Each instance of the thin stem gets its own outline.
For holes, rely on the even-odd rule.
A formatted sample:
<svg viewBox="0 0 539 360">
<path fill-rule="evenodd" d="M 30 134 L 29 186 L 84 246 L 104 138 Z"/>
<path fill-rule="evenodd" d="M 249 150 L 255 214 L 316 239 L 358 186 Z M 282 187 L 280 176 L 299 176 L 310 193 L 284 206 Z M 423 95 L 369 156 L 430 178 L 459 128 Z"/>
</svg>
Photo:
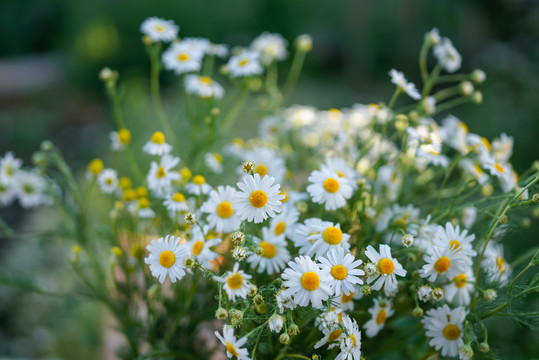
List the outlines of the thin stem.
<svg viewBox="0 0 539 360">
<path fill-rule="evenodd" d="M 162 105 L 160 92 L 159 79 L 159 75 L 161 67 L 159 58 L 160 50 L 160 42 L 157 47 L 150 50 L 149 49 L 151 66 L 150 81 L 151 96 L 154 109 L 164 131 L 166 137 L 170 138 L 172 143 L 176 144 L 176 138 L 174 133 L 171 127 L 165 112 Z"/>
<path fill-rule="evenodd" d="M 441 112 L 471 101 L 474 99 L 470 96 L 466 96 L 468 97 L 459 97 L 452 100 L 446 102 L 436 107 L 435 112 L 433 115 L 435 115 Z"/>
<path fill-rule="evenodd" d="M 531 262 L 512 280 L 512 281 L 509 286 L 508 289 L 507 293 L 509 297 L 511 295 L 511 291 L 516 282 L 524 273 L 535 265 Z"/>
<path fill-rule="evenodd" d="M 241 92 L 225 118 L 223 119 L 222 124 L 224 130 L 227 131 L 231 129 L 236 121 L 244 105 L 248 95 L 248 89 L 242 89 Z"/>
<path fill-rule="evenodd" d="M 435 67 L 425 83 L 424 84 L 423 90 L 421 96 L 422 94 L 422 98 L 424 98 L 428 96 L 432 87 L 436 81 L 442 69 L 442 67 L 440 63 L 438 63 Z"/>
<path fill-rule="evenodd" d="M 430 43 L 426 38 L 420 50 L 419 65 L 420 71 L 423 82 L 425 84 L 428 78 L 427 59 L 428 55 L 428 51 L 430 47 Z"/>
<path fill-rule="evenodd" d="M 401 87 L 397 86 L 394 93 L 393 94 L 387 107 L 388 113 L 388 117 L 384 123 L 382 129 L 382 134 L 383 138 L 386 135 L 387 129 L 389 122 L 391 119 L 391 110 L 395 104 L 399 96 L 402 92 Z"/>
<path fill-rule="evenodd" d="M 467 80 L 471 80 L 471 76 L 468 74 L 453 74 L 449 75 L 439 76 L 435 83 L 438 84 L 450 82 L 458 82 Z"/>
<path fill-rule="evenodd" d="M 299 78 L 304 62 L 306 56 L 306 52 L 300 50 L 296 50 L 293 61 L 289 72 L 287 78 L 283 87 L 283 100 L 286 101 L 291 94 Z"/>
</svg>

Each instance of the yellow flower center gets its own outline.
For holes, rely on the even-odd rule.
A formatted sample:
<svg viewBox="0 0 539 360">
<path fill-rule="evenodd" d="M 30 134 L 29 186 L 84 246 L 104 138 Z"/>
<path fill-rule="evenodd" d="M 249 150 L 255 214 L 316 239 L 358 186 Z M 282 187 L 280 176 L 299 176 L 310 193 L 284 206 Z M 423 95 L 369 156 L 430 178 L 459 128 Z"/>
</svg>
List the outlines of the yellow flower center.
<svg viewBox="0 0 539 360">
<path fill-rule="evenodd" d="M 197 185 L 201 185 L 205 183 L 206 182 L 205 178 L 201 175 L 195 175 L 193 178 L 192 182 Z"/>
<path fill-rule="evenodd" d="M 282 191 L 278 194 L 280 195 L 284 195 L 285 197 L 281 200 L 279 200 L 283 203 L 288 201 L 289 200 L 289 196 L 288 195 L 285 191 Z"/>
<path fill-rule="evenodd" d="M 352 339 L 353 347 L 356 348 L 357 346 L 357 341 L 356 337 L 352 334 L 350 336 L 351 341 Z"/>
<path fill-rule="evenodd" d="M 189 60 L 189 55 L 184 53 L 182 53 L 177 56 L 177 58 L 178 60 L 184 62 Z"/>
<path fill-rule="evenodd" d="M 155 25 L 155 30 L 161 32 L 165 31 L 165 27 L 158 25 L 156 27 Z"/>
<path fill-rule="evenodd" d="M 143 209 L 144 208 L 148 208 L 150 207 L 150 203 L 148 199 L 143 197 L 144 198 L 139 198 L 138 203 L 139 208 Z"/>
<path fill-rule="evenodd" d="M 496 260 L 499 271 L 501 272 L 505 271 L 505 262 L 503 258 L 501 257 L 497 257 L 497 260 Z"/>
<path fill-rule="evenodd" d="M 180 174 L 183 180 L 188 180 L 192 177 L 192 173 L 190 169 L 186 167 L 185 167 L 180 170 Z"/>
<path fill-rule="evenodd" d="M 381 309 L 378 313 L 376 317 L 376 323 L 379 325 L 385 323 L 387 317 L 387 313 L 386 313 L 385 309 Z"/>
<path fill-rule="evenodd" d="M 284 233 L 286 229 L 286 223 L 284 222 L 279 222 L 275 227 L 274 232 L 276 236 L 278 236 Z"/>
<path fill-rule="evenodd" d="M 465 274 L 460 274 L 454 277 L 454 281 L 455 285 L 459 288 L 463 288 L 467 283 L 467 278 Z"/>
<path fill-rule="evenodd" d="M 449 268 L 451 264 L 451 262 L 449 258 L 445 256 L 443 256 L 439 258 L 434 265 L 434 270 L 441 274 L 445 273 Z"/>
<path fill-rule="evenodd" d="M 491 146 L 489 140 L 484 137 L 481 137 L 481 140 L 486 149 L 489 151 L 491 150 Z"/>
<path fill-rule="evenodd" d="M 88 166 L 88 170 L 94 175 L 98 175 L 104 168 L 104 164 L 102 160 L 100 159 L 93 159 Z"/>
<path fill-rule="evenodd" d="M 159 257 L 159 262 L 163 267 L 170 268 L 175 262 L 175 256 L 170 250 L 166 250 L 162 252 Z"/>
<path fill-rule="evenodd" d="M 124 201 L 129 202 L 130 202 L 136 199 L 136 192 L 132 189 L 126 189 L 125 191 L 124 189 L 123 197 Z"/>
<path fill-rule="evenodd" d="M 452 341 L 457 340 L 460 336 L 460 331 L 457 325 L 451 324 L 447 324 L 443 331 L 443 335 L 447 340 L 451 340 Z"/>
<path fill-rule="evenodd" d="M 226 342 L 226 349 L 228 352 L 234 356 L 238 357 L 238 354 L 234 346 L 228 342 Z"/>
<path fill-rule="evenodd" d="M 173 195 L 172 200 L 175 202 L 181 202 L 185 201 L 185 196 L 181 193 L 178 192 Z"/>
<path fill-rule="evenodd" d="M 340 171 L 336 171 L 336 172 L 339 178 L 340 177 L 345 177 L 345 174 Z"/>
<path fill-rule="evenodd" d="M 163 166 L 160 166 L 157 171 L 156 173 L 156 177 L 159 179 L 160 179 L 166 176 L 166 171 Z"/>
<path fill-rule="evenodd" d="M 339 183 L 336 179 L 332 178 L 329 178 L 324 181 L 323 186 L 326 191 L 330 193 L 336 193 L 339 189 Z"/>
<path fill-rule="evenodd" d="M 131 188 L 132 184 L 131 180 L 127 177 L 121 177 L 119 180 L 119 187 L 124 190 L 127 189 Z"/>
<path fill-rule="evenodd" d="M 331 342 L 335 341 L 340 337 L 342 333 L 342 329 L 338 329 L 331 332 L 328 337 L 328 341 Z"/>
<path fill-rule="evenodd" d="M 200 241 L 197 241 L 193 246 L 192 251 L 193 255 L 197 256 L 200 254 L 204 247 L 204 242 Z"/>
<path fill-rule="evenodd" d="M 354 293 L 352 292 L 350 292 L 349 295 L 343 294 L 341 298 L 341 302 L 343 303 L 347 303 L 353 300 Z"/>
<path fill-rule="evenodd" d="M 478 175 L 482 175 L 483 172 L 480 166 L 479 165 L 475 165 L 474 168 Z"/>
<path fill-rule="evenodd" d="M 131 139 L 131 134 L 129 130 L 124 128 L 118 131 L 118 138 L 121 143 L 125 145 L 129 144 Z"/>
<path fill-rule="evenodd" d="M 262 177 L 264 176 L 268 173 L 268 169 L 266 165 L 264 164 L 257 164 L 254 170 L 254 172 L 259 174 L 261 178 Z"/>
<path fill-rule="evenodd" d="M 304 289 L 308 291 L 312 291 L 316 290 L 319 286 L 320 282 L 320 279 L 318 275 L 314 272 L 306 272 L 302 275 L 301 280 L 301 284 Z"/>
<path fill-rule="evenodd" d="M 271 258 L 275 257 L 276 253 L 276 246 L 267 242 L 268 241 L 262 241 L 259 246 L 263 249 L 263 252 L 262 256 L 266 258 Z"/>
<path fill-rule="evenodd" d="M 462 122 L 459 122 L 458 126 L 467 133 L 469 132 L 469 128 L 468 127 L 465 123 L 461 121 Z"/>
<path fill-rule="evenodd" d="M 234 211 L 231 206 L 230 202 L 226 201 L 223 201 L 217 206 L 217 210 L 216 211 L 219 217 L 224 218 L 229 218 L 233 215 Z"/>
<path fill-rule="evenodd" d="M 458 248 L 462 246 L 461 245 L 459 241 L 455 240 L 451 240 L 450 243 L 450 248 L 451 250 L 458 249 Z"/>
<path fill-rule="evenodd" d="M 503 174 L 504 172 L 505 174 L 505 171 L 502 166 L 497 163 L 495 163 L 494 166 L 497 170 L 498 171 Z"/>
<path fill-rule="evenodd" d="M 347 276 L 347 268 L 342 265 L 334 265 L 331 269 L 331 275 L 337 280 L 342 280 L 346 278 Z"/>
<path fill-rule="evenodd" d="M 157 144 L 161 144 L 165 143 L 165 137 L 163 133 L 159 131 L 157 131 L 152 135 L 151 142 Z"/>
<path fill-rule="evenodd" d="M 378 268 L 381 274 L 387 275 L 391 275 L 393 273 L 395 265 L 394 264 L 392 260 L 388 258 L 381 258 L 378 264 Z"/>
<path fill-rule="evenodd" d="M 209 85 L 213 83 L 213 80 L 209 77 L 205 76 L 201 76 L 200 79 L 200 81 L 202 84 Z"/>
<path fill-rule="evenodd" d="M 230 288 L 230 289 L 234 290 L 239 289 L 242 285 L 243 281 L 243 277 L 238 273 L 235 273 L 235 274 L 227 278 L 227 283 Z"/>
<path fill-rule="evenodd" d="M 249 60 L 247 59 L 243 59 L 237 64 L 242 67 L 248 64 L 249 62 Z"/>
<path fill-rule="evenodd" d="M 253 207 L 257 208 L 261 208 L 267 204 L 268 198 L 265 192 L 264 192 L 260 190 L 256 190 L 251 193 L 251 194 L 249 198 L 250 203 Z"/>
<path fill-rule="evenodd" d="M 141 186 L 136 188 L 137 197 L 141 198 L 143 197 L 147 197 L 148 195 L 148 190 L 144 187 Z"/>
<path fill-rule="evenodd" d="M 336 245 L 342 242 L 342 231 L 336 227 L 331 226 L 326 229 L 325 229 L 322 235 L 324 241 L 331 245 Z"/>
<path fill-rule="evenodd" d="M 111 185 L 113 183 L 113 179 L 111 178 L 107 178 L 106 181 L 105 181 L 107 185 Z"/>
<path fill-rule="evenodd" d="M 223 163 L 223 159 L 221 155 L 217 153 L 214 153 L 213 155 L 216 161 L 221 164 Z"/>
</svg>

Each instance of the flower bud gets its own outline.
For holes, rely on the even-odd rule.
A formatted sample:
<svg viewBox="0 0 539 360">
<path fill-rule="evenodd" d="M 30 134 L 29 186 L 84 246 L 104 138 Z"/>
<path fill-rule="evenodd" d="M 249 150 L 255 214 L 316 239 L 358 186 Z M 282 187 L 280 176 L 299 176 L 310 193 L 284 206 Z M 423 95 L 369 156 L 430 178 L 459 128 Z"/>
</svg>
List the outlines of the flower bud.
<svg viewBox="0 0 539 360">
<path fill-rule="evenodd" d="M 539 201 L 539 195 L 538 193 L 534 193 L 536 194 L 533 194 L 532 199 L 532 201 L 537 202 Z"/>
<path fill-rule="evenodd" d="M 296 208 L 299 212 L 304 213 L 308 210 L 308 206 L 306 202 L 297 202 L 295 205 Z"/>
<path fill-rule="evenodd" d="M 264 298 L 259 294 L 253 297 L 253 303 L 255 306 L 259 306 L 263 304 L 264 304 Z"/>
<path fill-rule="evenodd" d="M 239 326 L 243 319 L 243 312 L 239 310 L 235 309 L 231 309 L 233 310 L 230 310 L 229 315 L 230 321 L 232 326 Z"/>
<path fill-rule="evenodd" d="M 302 34 L 297 37 L 295 41 L 296 47 L 299 51 L 305 52 L 309 52 L 312 48 L 313 44 L 313 41 L 311 36 L 307 34 Z"/>
<path fill-rule="evenodd" d="M 421 301 L 426 302 L 431 299 L 432 288 L 431 287 L 427 285 L 424 285 L 419 288 L 417 293 L 418 297 Z"/>
<path fill-rule="evenodd" d="M 288 345 L 290 342 L 290 336 L 286 333 L 284 333 L 280 335 L 279 339 L 280 343 L 284 345 Z"/>
<path fill-rule="evenodd" d="M 254 92 L 260 90 L 263 84 L 262 80 L 260 78 L 256 77 L 252 79 L 251 79 L 248 84 L 250 90 Z"/>
<path fill-rule="evenodd" d="M 142 36 L 141 40 L 143 44 L 147 46 L 152 44 L 153 42 L 150 36 L 146 35 L 145 35 L 143 36 Z"/>
<path fill-rule="evenodd" d="M 443 289 L 439 288 L 436 288 L 432 290 L 431 295 L 432 299 L 436 301 L 440 301 L 443 297 L 444 296 L 444 292 Z"/>
<path fill-rule="evenodd" d="M 256 311 L 260 314 L 265 314 L 267 311 L 267 306 L 264 302 L 263 304 L 256 306 Z"/>
<path fill-rule="evenodd" d="M 363 294 L 364 295 L 369 295 L 372 291 L 371 287 L 369 285 L 365 285 L 361 287 L 361 291 Z"/>
<path fill-rule="evenodd" d="M 234 248 L 232 254 L 233 258 L 238 261 L 242 261 L 246 259 L 247 255 L 248 254 L 247 249 L 242 246 L 238 246 Z"/>
<path fill-rule="evenodd" d="M 196 265 L 196 262 L 194 258 L 190 256 L 189 256 L 185 258 L 183 263 L 186 268 L 191 269 Z"/>
<path fill-rule="evenodd" d="M 494 190 L 493 186 L 490 184 L 485 184 L 487 185 L 483 186 L 481 191 L 483 196 L 487 197 L 491 196 Z"/>
<path fill-rule="evenodd" d="M 197 220 L 197 215 L 191 212 L 187 212 L 189 213 L 186 213 L 184 218 L 186 223 L 190 225 L 192 225 L 196 224 Z"/>
<path fill-rule="evenodd" d="M 401 239 L 401 244 L 406 248 L 408 248 L 412 246 L 414 242 L 414 239 L 412 235 L 410 234 L 405 234 Z"/>
<path fill-rule="evenodd" d="M 300 332 L 300 331 L 299 327 L 295 324 L 294 323 L 288 327 L 288 334 L 291 336 L 295 336 L 299 334 Z"/>
<path fill-rule="evenodd" d="M 47 140 L 43 140 L 40 146 L 40 147 L 42 151 L 47 152 L 51 151 L 54 147 L 54 146 L 51 141 Z"/>
<path fill-rule="evenodd" d="M 472 94 L 474 90 L 474 87 L 472 83 L 468 81 L 462 81 L 460 84 L 460 90 L 463 95 L 468 96 Z"/>
<path fill-rule="evenodd" d="M 424 314 L 424 312 L 422 308 L 418 306 L 413 309 L 412 314 L 415 317 L 422 317 Z"/>
<path fill-rule="evenodd" d="M 222 320 L 226 319 L 227 315 L 228 315 L 226 309 L 222 308 L 218 308 L 215 314 L 215 318 L 221 320 Z"/>
<path fill-rule="evenodd" d="M 285 320 L 283 316 L 277 314 L 273 314 L 269 319 L 268 322 L 268 326 L 270 330 L 276 333 L 282 332 L 281 331 L 284 324 L 284 320 Z"/>
<path fill-rule="evenodd" d="M 256 294 L 257 296 L 258 288 L 256 285 L 252 284 L 250 284 L 250 285 L 249 293 L 247 295 L 250 297 L 254 297 Z"/>
<path fill-rule="evenodd" d="M 432 46 L 438 44 L 441 40 L 438 29 L 436 28 L 433 29 L 425 34 L 425 42 L 430 46 Z"/>
<path fill-rule="evenodd" d="M 486 353 L 490 351 L 490 349 L 489 344 L 485 341 L 484 341 L 480 343 L 478 347 L 480 352 Z"/>
<path fill-rule="evenodd" d="M 244 233 L 240 231 L 237 231 L 232 234 L 231 239 L 234 244 L 239 246 L 243 244 L 245 240 L 245 235 Z"/>
<path fill-rule="evenodd" d="M 483 71 L 479 69 L 476 69 L 471 73 L 472 81 L 477 84 L 483 83 L 486 79 L 486 73 Z"/>
<path fill-rule="evenodd" d="M 497 297 L 497 293 L 496 290 L 492 289 L 487 289 L 484 294 L 484 297 L 486 301 L 491 302 L 495 301 Z"/>
<path fill-rule="evenodd" d="M 477 104 L 481 104 L 483 100 L 483 97 L 481 92 L 479 91 L 477 91 L 472 94 L 473 102 Z"/>
<path fill-rule="evenodd" d="M 260 247 L 257 247 L 255 251 L 255 254 L 259 256 L 262 256 L 264 253 L 264 249 Z"/>
<path fill-rule="evenodd" d="M 245 161 L 242 166 L 242 170 L 244 173 L 248 173 L 252 172 L 255 168 L 255 163 L 252 161 Z"/>
<path fill-rule="evenodd" d="M 408 128 L 409 122 L 408 118 L 406 115 L 402 114 L 399 114 L 395 116 L 395 127 L 398 131 L 403 132 Z"/>
<path fill-rule="evenodd" d="M 215 107 L 216 108 L 212 108 L 210 112 L 211 115 L 214 116 L 218 116 L 220 113 L 220 109 Z"/>
<path fill-rule="evenodd" d="M 39 166 L 46 166 L 48 162 L 48 160 L 44 153 L 40 152 L 37 152 L 32 155 L 32 161 L 34 165 Z"/>
<path fill-rule="evenodd" d="M 468 344 L 467 344 L 459 347 L 458 348 L 459 359 L 462 360 L 471 360 L 474 354 L 474 353 L 470 345 Z"/>
</svg>

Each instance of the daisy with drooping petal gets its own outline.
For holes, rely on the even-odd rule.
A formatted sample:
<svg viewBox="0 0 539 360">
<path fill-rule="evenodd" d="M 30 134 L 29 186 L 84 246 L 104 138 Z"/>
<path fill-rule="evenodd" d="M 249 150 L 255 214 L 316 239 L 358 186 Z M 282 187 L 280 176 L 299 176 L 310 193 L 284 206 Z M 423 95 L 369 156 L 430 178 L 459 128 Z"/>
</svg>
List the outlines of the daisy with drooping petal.
<svg viewBox="0 0 539 360">
<path fill-rule="evenodd" d="M 257 238 L 253 238 L 256 245 L 263 249 L 263 253 L 259 255 L 254 254 L 250 255 L 247 261 L 250 263 L 252 268 L 258 267 L 257 272 L 261 273 L 265 272 L 271 275 L 279 272 L 286 267 L 286 263 L 290 260 L 290 254 L 286 247 L 287 245 L 284 234 L 276 236 L 266 227 L 262 228 L 263 237 L 263 241 Z"/>
<path fill-rule="evenodd" d="M 276 214 L 281 212 L 282 205 L 281 201 L 285 196 L 280 194 L 280 184 L 274 184 L 275 180 L 273 177 L 267 175 L 261 178 L 258 174 L 244 176 L 242 181 L 236 184 L 242 190 L 236 193 L 236 198 L 232 205 L 237 211 L 241 221 L 246 220 L 250 222 L 260 223 L 269 217 L 273 218 Z"/>
<path fill-rule="evenodd" d="M 461 56 L 455 48 L 450 40 L 450 39 L 444 37 L 438 44 L 434 46 L 433 52 L 438 61 L 446 71 L 452 73 L 460 69 L 462 60 Z"/>
<path fill-rule="evenodd" d="M 242 348 L 247 342 L 247 337 L 243 337 L 237 340 L 234 334 L 234 328 L 230 326 L 226 325 L 223 328 L 223 336 L 216 331 L 214 334 L 221 342 L 226 348 L 228 358 L 232 358 L 234 356 L 239 360 L 251 360 L 248 354 L 248 349 Z"/>
<path fill-rule="evenodd" d="M 174 71 L 178 75 L 188 72 L 198 71 L 201 69 L 203 53 L 196 49 L 191 48 L 189 44 L 181 40 L 180 42 L 174 43 L 162 54 L 162 59 L 165 69 Z"/>
<path fill-rule="evenodd" d="M 443 246 L 438 246 L 434 245 L 429 249 L 424 257 L 426 263 L 419 271 L 420 277 L 427 278 L 430 282 L 434 282 L 438 277 L 442 277 L 446 279 L 452 279 L 459 274 L 464 272 L 468 269 L 470 265 L 462 254 L 462 250 L 458 248 L 454 248 L 451 244 L 446 244 Z"/>
<path fill-rule="evenodd" d="M 284 290 L 280 290 L 276 295 L 276 302 L 278 307 L 281 314 L 284 313 L 285 309 L 294 310 L 297 306 L 297 305 L 293 300 L 291 296 L 287 296 L 284 294 Z"/>
<path fill-rule="evenodd" d="M 231 77 L 235 78 L 239 77 L 255 75 L 262 74 L 263 70 L 259 60 L 259 54 L 255 52 L 251 51 L 243 51 L 238 55 L 230 58 L 227 64 L 227 68 L 229 72 Z"/>
<path fill-rule="evenodd" d="M 475 278 L 471 268 L 468 268 L 466 272 L 459 274 L 453 278 L 450 283 L 444 286 L 444 296 L 448 302 L 454 302 L 458 305 L 465 306 L 469 305 L 471 300 L 470 294 L 474 290 L 474 286 Z"/>
<path fill-rule="evenodd" d="M 282 210 L 280 214 L 279 214 L 270 221 L 270 231 L 276 236 L 283 234 L 290 239 L 293 235 L 295 230 L 296 224 L 299 218 L 299 211 L 293 206 L 283 204 Z"/>
<path fill-rule="evenodd" d="M 330 222 L 322 222 L 319 227 L 315 227 L 315 232 L 306 239 L 309 243 L 299 244 L 304 245 L 313 244 L 306 250 L 306 255 L 310 256 L 314 255 L 317 259 L 322 256 L 326 255 L 331 249 L 339 248 L 343 248 L 348 251 L 350 247 L 349 241 L 350 235 L 342 232 L 340 228 L 340 224 L 334 224 Z"/>
<path fill-rule="evenodd" d="M 380 247 L 380 254 L 370 245 L 366 249 L 365 254 L 375 265 L 378 271 L 367 278 L 367 283 L 371 283 L 375 280 L 377 281 L 370 287 L 374 290 L 379 290 L 383 287 L 388 290 L 397 289 L 397 282 L 396 275 L 404 277 L 407 272 L 397 260 L 391 256 L 391 249 L 388 245 L 382 244 Z"/>
<path fill-rule="evenodd" d="M 334 295 L 340 296 L 343 294 L 347 295 L 356 290 L 354 284 L 363 284 L 363 280 L 358 277 L 365 274 L 364 271 L 357 268 L 362 264 L 362 260 L 356 260 L 352 254 L 348 253 L 345 254 L 345 250 L 342 248 L 333 248 L 323 257 L 318 258 L 321 264 L 321 268 L 326 270 L 331 274 L 332 278 L 330 285 L 333 291 Z"/>
<path fill-rule="evenodd" d="M 294 302 L 301 306 L 306 306 L 310 303 L 313 307 L 318 308 L 322 307 L 322 302 L 328 299 L 332 291 L 330 286 L 331 276 L 327 271 L 321 269 L 310 257 L 300 256 L 287 263 L 289 267 L 285 269 L 281 277 L 285 280 L 283 285 L 287 288 L 284 292 L 284 296 L 293 296 Z"/>
<path fill-rule="evenodd" d="M 207 239 L 207 236 L 204 235 L 198 226 L 193 229 L 191 238 L 186 244 L 187 248 L 189 249 L 191 254 L 196 260 L 199 263 L 206 268 L 211 268 L 210 261 L 215 260 L 219 254 L 212 250 L 212 247 L 216 247 L 220 245 L 222 241 L 221 239 L 216 237 Z"/>
<path fill-rule="evenodd" d="M 176 39 L 178 34 L 179 28 L 172 20 L 165 20 L 160 18 L 154 17 L 150 17 L 144 21 L 141 25 L 140 29 L 143 34 L 149 36 L 152 41 L 159 41 L 170 42 Z"/>
<path fill-rule="evenodd" d="M 348 317 L 343 319 L 343 326 L 345 330 L 345 336 L 340 339 L 340 343 L 339 347 L 340 351 L 335 360 L 361 360 L 361 333 L 356 321 Z M 332 348 L 331 344 L 328 348 Z"/>
<path fill-rule="evenodd" d="M 464 344 L 462 337 L 463 327 L 463 323 L 467 314 L 464 307 L 458 307 L 452 310 L 448 305 L 444 304 L 443 306 L 435 309 L 431 309 L 426 312 L 426 316 L 421 320 L 426 330 L 426 336 L 431 338 L 428 344 L 434 347 L 438 352 L 441 348 L 441 356 L 458 356 L 457 348 Z"/>
<path fill-rule="evenodd" d="M 150 140 L 144 145 L 143 150 L 146 154 L 161 156 L 167 154 L 172 150 L 172 146 L 165 142 L 165 135 L 160 131 L 156 131 L 152 136 Z"/>
<path fill-rule="evenodd" d="M 380 331 L 385 325 L 386 319 L 394 314 L 391 301 L 387 299 L 377 298 L 379 299 L 374 299 L 374 305 L 367 310 L 371 314 L 372 318 L 364 324 L 363 328 L 365 329 L 367 337 L 371 338 L 377 335 Z"/>
<path fill-rule="evenodd" d="M 180 179 L 180 174 L 176 171 L 171 170 L 176 167 L 180 161 L 180 158 L 165 154 L 158 163 L 156 161 L 152 161 L 150 165 L 150 170 L 147 177 L 148 188 L 153 191 L 154 194 L 159 197 L 165 197 L 172 192 L 171 187 L 171 183 Z"/>
<path fill-rule="evenodd" d="M 222 86 L 218 83 L 209 77 L 205 76 L 200 76 L 191 74 L 185 77 L 185 88 L 187 93 L 196 95 L 202 98 L 207 99 L 212 97 L 218 100 L 222 98 L 224 94 L 224 90 Z"/>
<path fill-rule="evenodd" d="M 103 169 L 99 174 L 97 178 L 98 183 L 102 192 L 106 194 L 111 194 L 115 192 L 118 188 L 118 180 L 117 171 L 113 169 Z"/>
<path fill-rule="evenodd" d="M 313 203 L 325 204 L 325 210 L 334 210 L 346 205 L 346 200 L 352 196 L 353 191 L 352 187 L 349 183 L 347 178 L 341 177 L 335 172 L 331 172 L 328 168 L 322 167 L 321 170 L 316 170 L 312 172 L 308 179 L 311 184 L 307 188 L 307 192 L 311 195 Z"/>
<path fill-rule="evenodd" d="M 191 180 L 185 187 L 188 193 L 196 195 L 208 194 L 212 189 L 212 187 L 208 184 L 207 183 L 205 178 L 201 175 L 195 175 Z"/>
<path fill-rule="evenodd" d="M 168 274 L 171 281 L 181 280 L 186 273 L 183 265 L 183 261 L 189 254 L 186 245 L 179 242 L 180 238 L 177 238 L 172 235 L 168 235 L 164 238 L 159 238 L 158 240 L 152 239 L 151 243 L 147 246 L 147 250 L 150 252 L 149 256 L 145 259 L 145 263 L 150 265 L 150 270 L 153 276 L 157 278 L 163 284 Z"/>
<path fill-rule="evenodd" d="M 252 41 L 251 45 L 251 49 L 259 53 L 260 55 L 261 62 L 266 65 L 270 64 L 273 60 L 278 60 L 280 61 L 286 59 L 288 54 L 286 49 L 287 41 L 280 34 L 274 33 L 264 32 Z"/>
<path fill-rule="evenodd" d="M 327 327 L 325 326 L 321 327 L 321 329 L 323 336 L 314 346 L 315 350 L 329 343 L 334 345 L 340 341 L 346 335 L 341 328 L 338 323 Z M 341 317 L 343 319 L 349 316 L 345 315 Z M 341 322 L 342 324 L 342 319 Z"/>
<path fill-rule="evenodd" d="M 239 229 L 241 221 L 232 207 L 232 203 L 236 195 L 236 190 L 230 186 L 225 187 L 220 185 L 216 190 L 212 190 L 209 194 L 208 199 L 200 208 L 203 213 L 207 213 L 208 215 L 207 219 L 209 227 L 219 233 L 222 232 L 231 232 Z"/>
<path fill-rule="evenodd" d="M 311 248 L 314 241 L 308 238 L 316 233 L 320 233 L 324 225 L 324 222 L 318 218 L 311 218 L 305 220 L 303 224 L 298 224 L 295 231 L 292 239 L 294 242 L 295 246 L 300 248 L 299 253 L 302 254 L 306 254 Z"/>
<path fill-rule="evenodd" d="M 477 252 L 473 248 L 471 243 L 475 239 L 475 235 L 473 234 L 468 235 L 468 230 L 464 229 L 460 233 L 460 228 L 457 224 L 454 228 L 453 223 L 447 222 L 445 227 L 439 226 L 437 231 L 433 240 L 434 245 L 440 247 L 440 248 L 448 244 L 451 249 L 457 249 L 458 251 L 470 266 L 472 263 L 472 258 L 476 256 Z"/>
<path fill-rule="evenodd" d="M 399 87 L 399 89 L 407 94 L 415 100 L 420 100 L 421 96 L 414 83 L 409 82 L 404 76 L 404 74 L 392 68 L 389 72 L 391 78 L 391 82 Z"/>
<path fill-rule="evenodd" d="M 239 270 L 239 265 L 240 265 L 237 261 L 234 266 L 232 271 L 228 271 L 224 276 L 220 277 L 213 277 L 216 281 L 224 283 L 223 289 L 225 290 L 229 299 L 233 302 L 235 302 L 237 296 L 238 297 L 245 299 L 250 291 L 250 285 L 248 281 L 253 276 L 246 274 L 243 270 Z"/>
<path fill-rule="evenodd" d="M 135 210 L 138 217 L 138 218 L 145 219 L 151 219 L 155 217 L 155 212 L 151 209 L 149 200 L 146 198 L 141 198 L 137 200 L 139 201 L 135 204 Z"/>
</svg>

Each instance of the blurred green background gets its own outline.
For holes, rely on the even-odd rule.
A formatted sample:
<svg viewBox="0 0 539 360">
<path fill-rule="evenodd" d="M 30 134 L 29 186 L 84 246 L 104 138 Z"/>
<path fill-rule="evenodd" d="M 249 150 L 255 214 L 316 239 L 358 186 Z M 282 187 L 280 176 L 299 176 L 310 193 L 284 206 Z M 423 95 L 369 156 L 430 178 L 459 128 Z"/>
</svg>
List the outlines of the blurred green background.
<svg viewBox="0 0 539 360">
<path fill-rule="evenodd" d="M 180 36 L 202 36 L 219 43 L 246 45 L 262 31 L 279 32 L 291 42 L 298 34 L 307 33 L 313 36 L 314 48 L 307 58 L 304 72 L 289 104 L 313 105 L 321 109 L 347 107 L 356 102 L 364 103 L 388 101 L 393 91 L 387 73 L 393 67 L 404 72 L 410 80 L 419 83 L 418 56 L 424 33 L 437 26 L 442 35 L 450 38 L 463 57 L 463 72 L 479 68 L 487 72 L 487 82 L 480 86 L 484 100 L 482 106 L 466 105 L 453 111 L 470 129 L 491 139 L 503 132 L 515 138 L 513 165 L 520 173 L 538 158 L 539 110 L 539 2 L 530 0 L 448 0 L 378 1 L 265 0 L 133 1 L 111 0 L 76 1 L 56 0 L 2 0 L 0 7 L 0 155 L 11 149 L 27 163 L 42 139 L 51 139 L 62 151 L 71 165 L 79 168 L 108 149 L 108 132 L 113 127 L 109 104 L 97 75 L 103 66 L 119 70 L 122 86 L 127 90 L 125 95 L 127 122 L 157 128 L 156 119 L 149 106 L 147 78 L 149 63 L 140 40 L 139 24 L 150 15 L 174 20 L 181 27 Z M 40 295 L 30 295 L 25 291 L 0 286 L 0 356 L 75 359 L 100 359 L 102 341 L 97 307 L 80 301 Z M 39 281 L 44 286 L 56 289 L 69 288 L 68 253 L 58 239 L 38 239 L 30 233 L 0 242 L 1 269 L 34 277 L 42 269 L 48 269 Z M 499 348 L 501 358 L 528 359 L 538 356 L 538 337 L 527 330 L 499 321 L 491 329 L 491 342 Z M 508 257 L 537 242 L 537 220 L 528 229 L 520 226 L 522 219 L 516 219 L 509 231 Z M 178 78 L 167 72 L 162 77 L 165 105 L 171 113 L 177 112 Z M 0 210 L 0 216 L 17 229 L 35 227 L 35 222 L 15 206 Z M 247 136 L 254 123 L 244 116 L 241 135 Z M 20 259 L 15 253 L 30 261 L 31 265 L 8 259 Z M 52 278 L 62 279 L 63 285 L 49 284 Z M 536 309 L 539 305 L 536 298 L 530 305 Z"/>
</svg>

